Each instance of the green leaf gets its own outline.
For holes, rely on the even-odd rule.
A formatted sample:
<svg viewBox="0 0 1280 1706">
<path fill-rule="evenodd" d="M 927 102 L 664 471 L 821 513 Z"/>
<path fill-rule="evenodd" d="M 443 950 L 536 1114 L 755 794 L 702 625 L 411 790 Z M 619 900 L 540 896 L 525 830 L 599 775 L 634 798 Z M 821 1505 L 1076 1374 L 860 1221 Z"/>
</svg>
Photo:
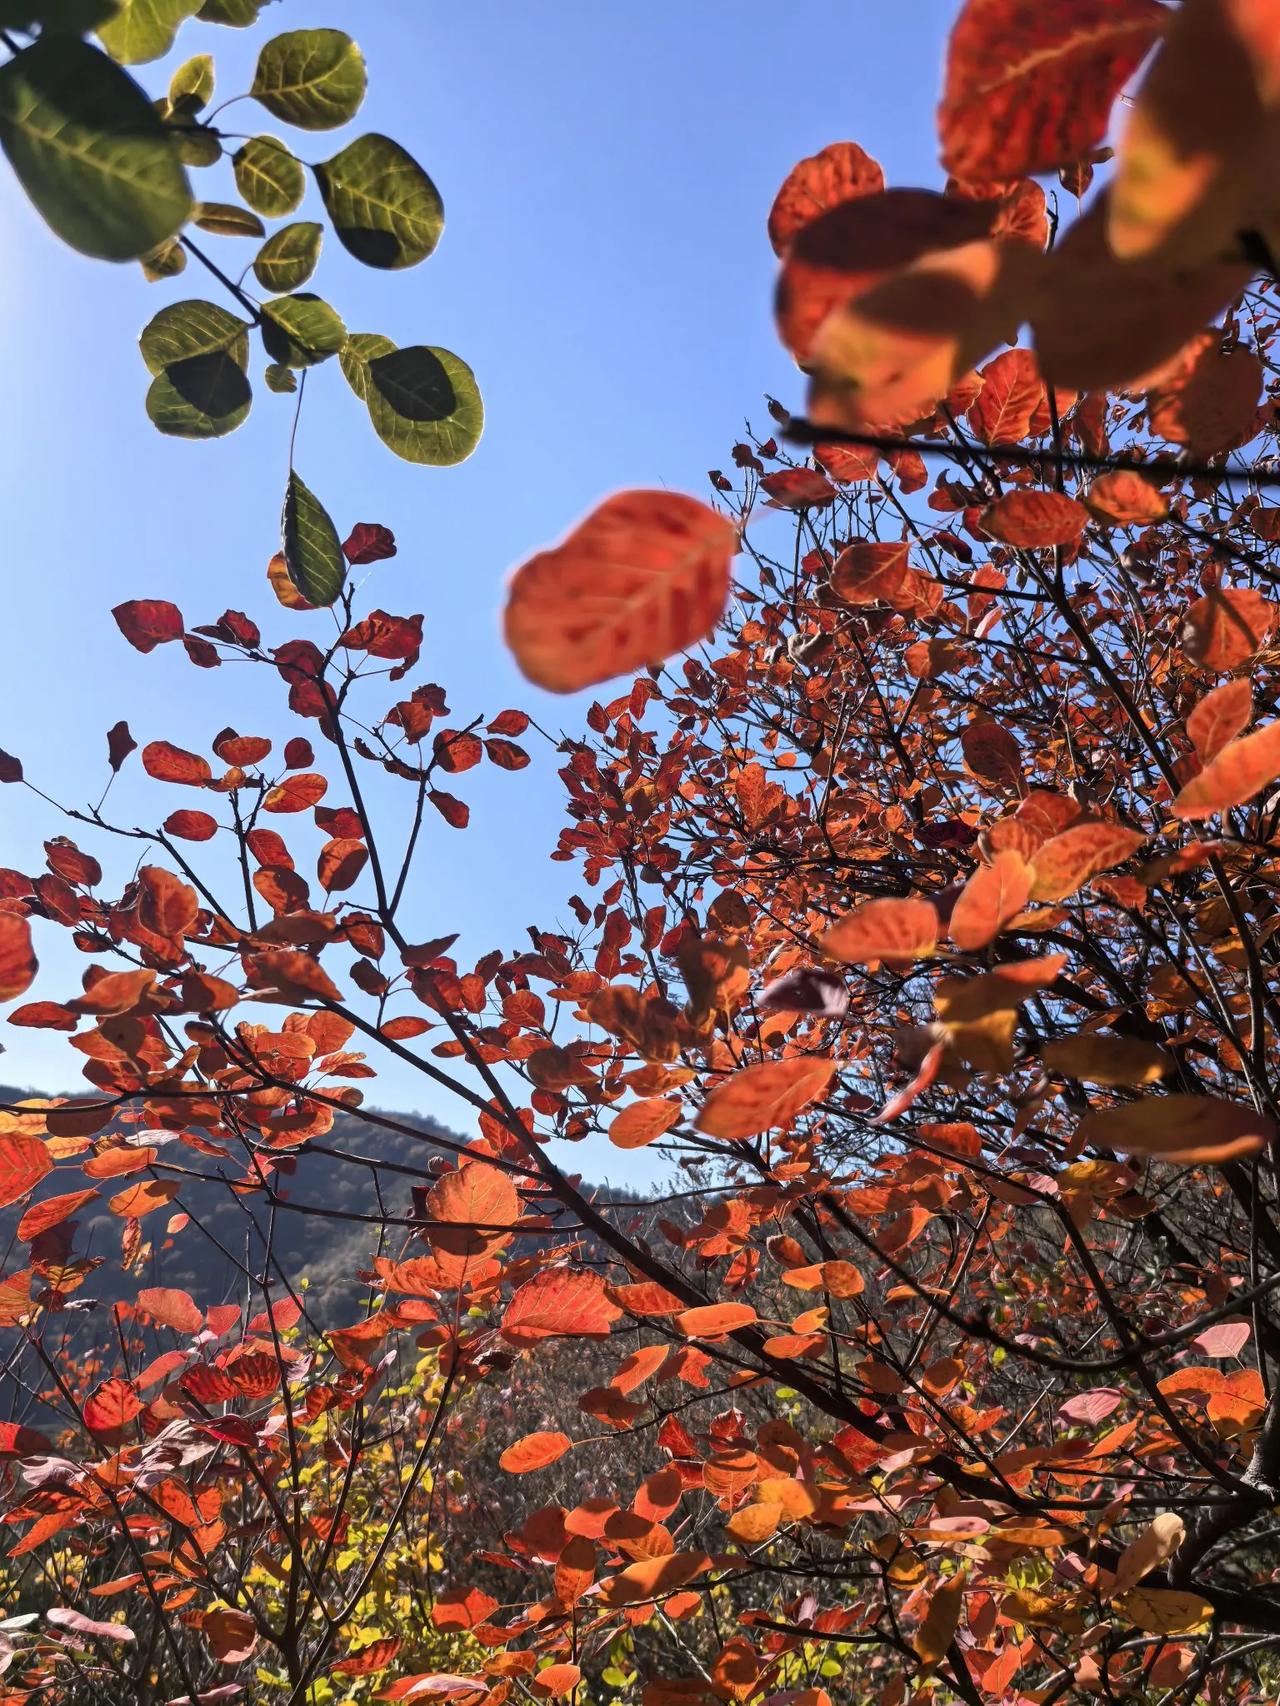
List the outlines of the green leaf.
<svg viewBox="0 0 1280 1706">
<path fill-rule="evenodd" d="M 247 416 L 251 402 L 251 389 L 244 371 L 224 352 L 215 352 L 174 363 L 153 380 L 146 399 L 147 413 L 159 431 L 170 436 L 201 439 L 221 437 L 237 428 Z"/>
<path fill-rule="evenodd" d="M 275 117 L 306 130 L 332 129 L 348 122 L 358 110 L 366 89 L 365 61 L 359 49 L 349 35 L 334 29 L 314 29 L 286 32 L 267 42 L 261 51 L 249 93 Z"/>
<path fill-rule="evenodd" d="M 196 204 L 194 222 L 201 230 L 218 235 L 262 238 L 265 234 L 265 227 L 257 215 L 235 204 L 215 202 L 201 202 Z"/>
<path fill-rule="evenodd" d="M 325 508 L 295 472 L 291 470 L 282 515 L 282 548 L 287 570 L 294 585 L 310 603 L 319 606 L 331 605 L 341 592 L 346 572 L 346 563 L 336 529 Z"/>
<path fill-rule="evenodd" d="M 194 56 L 186 61 L 174 72 L 169 85 L 169 100 L 174 110 L 189 115 L 202 110 L 212 98 L 215 85 L 214 60 L 208 53 Z"/>
<path fill-rule="evenodd" d="M 458 464 L 472 453 L 483 432 L 483 403 L 470 367 L 447 349 L 413 345 L 399 350 L 389 338 L 374 334 L 351 334 L 341 356 L 341 367 L 354 392 L 366 403 L 374 429 L 386 445 L 405 460 L 435 466 Z"/>
<path fill-rule="evenodd" d="M 205 0 L 196 16 L 202 21 L 239 28 L 246 28 L 257 22 L 259 11 L 266 0 Z"/>
<path fill-rule="evenodd" d="M 344 247 L 364 264 L 383 269 L 399 269 L 417 264 L 433 251 L 442 232 L 444 219 L 442 199 L 431 179 L 407 152 L 388 137 L 374 133 L 358 138 L 328 161 L 313 168 L 327 210 Z"/>
<path fill-rule="evenodd" d="M 222 157 L 222 145 L 212 129 L 181 119 L 171 122 L 171 132 L 178 155 L 184 164 L 193 167 L 204 168 L 215 164 Z"/>
<path fill-rule="evenodd" d="M 168 305 L 154 316 L 140 335 L 139 347 L 150 373 L 158 375 L 175 363 L 205 354 L 224 353 L 243 371 L 247 368 L 249 354 L 248 323 L 217 304 L 197 299 L 191 299 Z"/>
<path fill-rule="evenodd" d="M 253 263 L 255 276 L 264 289 L 277 292 L 297 290 L 312 275 L 319 258 L 323 237 L 323 229 L 318 223 L 298 222 L 286 226 L 270 237 L 260 250 Z"/>
<path fill-rule="evenodd" d="M 166 128 L 135 81 L 97 48 L 71 37 L 46 35 L 0 67 L 0 143 L 27 195 L 56 234 L 75 249 L 100 259 L 136 259 L 176 232 L 187 218 L 192 202 L 187 178 Z"/>
<path fill-rule="evenodd" d="M 260 330 L 265 349 L 273 361 L 292 367 L 304 367 L 318 363 L 338 353 L 346 341 L 346 329 L 341 319 L 329 304 L 311 293 L 278 297 L 263 304 Z"/>
<path fill-rule="evenodd" d="M 293 211 L 302 200 L 306 182 L 304 169 L 285 144 L 271 136 L 258 136 L 247 141 L 234 156 L 233 166 L 237 186 L 245 201 L 259 213 L 269 217 L 280 217 Z"/>
<path fill-rule="evenodd" d="M 279 363 L 272 363 L 264 370 L 264 380 L 270 390 L 275 393 L 288 394 L 295 393 L 298 389 L 298 381 L 295 371 Z"/>
<path fill-rule="evenodd" d="M 171 238 L 139 258 L 144 274 L 149 283 L 177 276 L 185 270 L 187 259 L 186 252 L 177 239 Z"/>
<path fill-rule="evenodd" d="M 180 25 L 198 10 L 202 0 L 125 0 L 118 12 L 98 29 L 99 38 L 112 57 L 124 64 L 142 63 L 159 58 L 171 48 Z"/>
</svg>

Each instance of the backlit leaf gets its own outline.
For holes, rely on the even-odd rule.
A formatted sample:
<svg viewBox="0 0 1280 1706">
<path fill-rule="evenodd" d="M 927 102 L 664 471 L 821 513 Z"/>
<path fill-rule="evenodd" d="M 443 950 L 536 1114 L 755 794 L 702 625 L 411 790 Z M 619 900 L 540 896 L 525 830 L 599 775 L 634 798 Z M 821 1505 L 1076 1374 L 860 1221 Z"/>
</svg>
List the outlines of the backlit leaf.
<svg viewBox="0 0 1280 1706">
<path fill-rule="evenodd" d="M 375 334 L 351 334 L 341 355 L 342 370 L 356 395 L 366 404 L 373 427 L 385 444 L 405 460 L 439 467 L 456 464 L 470 455 L 482 435 L 484 420 L 483 403 L 471 369 L 451 351 L 422 345 L 399 348 L 389 339 Z"/>
<path fill-rule="evenodd" d="M 1092 1110 L 1077 1127 L 1077 1139 L 1101 1147 L 1181 1163 L 1219 1163 L 1256 1153 L 1275 1137 L 1275 1129 L 1271 1120 L 1242 1104 L 1213 1097 L 1177 1094 L 1145 1098 L 1110 1108 Z"/>
<path fill-rule="evenodd" d="M 1280 774 L 1280 720 L 1263 726 L 1252 733 L 1229 741 L 1177 795 L 1171 807 L 1175 816 L 1185 821 L 1204 819 L 1245 803 Z"/>
<path fill-rule="evenodd" d="M 120 9 L 97 30 L 101 42 L 114 59 L 124 64 L 146 62 L 160 57 L 170 49 L 180 25 L 200 8 L 201 0 L 121 0 Z"/>
<path fill-rule="evenodd" d="M 741 1069 L 711 1089 L 694 1123 L 699 1131 L 724 1140 L 737 1140 L 787 1126 L 804 1108 L 824 1094 L 836 1070 L 836 1061 L 824 1056 L 807 1056 L 756 1063 Z"/>
<path fill-rule="evenodd" d="M 1183 650 L 1192 661 L 1219 672 L 1231 669 L 1250 658 L 1259 648 L 1274 626 L 1278 606 L 1252 587 L 1222 588 L 1215 587 L 1194 602 L 1188 610 L 1182 637 Z"/>
<path fill-rule="evenodd" d="M 892 967 L 904 968 L 918 959 L 931 957 L 935 950 L 939 928 L 938 912 L 930 901 L 918 899 L 876 899 L 862 903 L 821 937 L 822 950 L 832 958 L 851 963 L 884 962 Z"/>
<path fill-rule="evenodd" d="M 1227 682 L 1210 692 L 1193 707 L 1186 720 L 1186 730 L 1202 763 L 1208 765 L 1225 746 L 1246 728 L 1252 716 L 1252 691 L 1248 678 L 1242 677 Z"/>
<path fill-rule="evenodd" d="M 0 143 L 27 195 L 58 236 L 84 254 L 111 260 L 133 259 L 150 251 L 180 228 L 190 212 L 192 195 L 169 134 L 143 92 L 122 68 L 93 46 L 72 37 L 46 33 L 0 67 Z"/>
<path fill-rule="evenodd" d="M 26 918 L 16 913 L 0 910 L 0 1001 L 12 1000 L 23 993 L 33 982 L 38 966 L 34 951 L 30 927 Z"/>
<path fill-rule="evenodd" d="M 499 1459 L 499 1466 L 509 1473 L 522 1474 L 537 1470 L 554 1463 L 572 1448 L 573 1441 L 562 1432 L 535 1432 L 526 1435 L 504 1450 Z"/>
<path fill-rule="evenodd" d="M 768 233 L 776 255 L 783 255 L 797 231 L 838 203 L 884 190 L 884 176 L 879 164 L 856 143 L 840 142 L 828 145 L 815 155 L 801 159 L 790 172 L 778 192 L 769 214 Z"/>
<path fill-rule="evenodd" d="M 1026 904 L 1031 888 L 1031 869 L 1019 853 L 1009 850 L 996 853 L 990 865 L 981 865 L 968 880 L 956 901 L 949 923 L 949 934 L 958 949 L 970 951 L 986 946 Z"/>
<path fill-rule="evenodd" d="M 12 1132 L 0 1132 L 0 1207 L 6 1206 L 21 1199 L 52 1170 L 53 1161 L 46 1143 L 40 1138 Z"/>
<path fill-rule="evenodd" d="M 572 692 L 648 664 L 655 665 L 709 635 L 720 617 L 728 595 L 731 559 L 737 547 L 737 531 L 729 520 L 693 498 L 661 491 L 623 492 L 606 500 L 557 546 L 526 561 L 512 579 L 505 615 L 505 637 L 526 677 L 551 691 Z"/>
<path fill-rule="evenodd" d="M 1007 494 L 983 511 L 981 521 L 982 530 L 1002 542 L 1019 548 L 1038 549 L 1074 543 L 1089 522 L 1089 514 L 1082 505 L 1065 494 L 1054 491 L 1030 491 L 1018 490 Z"/>
<path fill-rule="evenodd" d="M 620 1149 L 631 1149 L 645 1146 L 664 1134 L 683 1117 L 684 1110 L 681 1102 L 656 1097 L 638 1100 L 624 1108 L 614 1119 L 609 1128 L 609 1140 Z"/>
<path fill-rule="evenodd" d="M 296 222 L 284 227 L 267 239 L 253 260 L 254 275 L 264 288 L 273 291 L 293 291 L 310 278 L 318 262 L 323 238 L 323 228 L 314 222 Z"/>
<path fill-rule="evenodd" d="M 233 169 L 237 188 L 248 205 L 262 215 L 272 218 L 281 217 L 294 211 L 304 197 L 306 181 L 304 168 L 284 143 L 268 134 L 248 139 L 233 157 Z"/>
<path fill-rule="evenodd" d="M 506 1309 L 499 1331 L 509 1343 L 522 1347 L 553 1337 L 606 1337 L 622 1312 L 607 1296 L 603 1277 L 591 1271 L 564 1268 L 547 1270 L 519 1287 Z"/>
<path fill-rule="evenodd" d="M 337 531 L 327 511 L 295 471 L 290 470 L 281 523 L 282 553 L 289 578 L 293 585 L 312 606 L 320 607 L 332 604 L 340 595 L 345 579 L 346 565 Z"/>
<path fill-rule="evenodd" d="M 271 39 L 261 49 L 249 93 L 276 118 L 305 130 L 324 130 L 341 126 L 354 117 L 362 102 L 367 82 L 363 56 L 353 40 L 340 30 L 316 28 L 286 32 Z"/>
<path fill-rule="evenodd" d="M 443 231 L 443 205 L 437 188 L 422 167 L 398 144 L 382 134 L 373 133 L 356 139 L 331 159 L 313 168 L 324 204 L 341 243 L 356 259 L 374 268 L 396 270 L 416 265 L 432 253 Z"/>
<path fill-rule="evenodd" d="M 1091 821 L 1069 827 L 1043 844 L 1033 854 L 1031 899 L 1043 901 L 1060 901 L 1069 897 L 1094 875 L 1118 865 L 1131 856 L 1146 838 L 1140 833 L 1118 824 L 1102 821 Z"/>
</svg>

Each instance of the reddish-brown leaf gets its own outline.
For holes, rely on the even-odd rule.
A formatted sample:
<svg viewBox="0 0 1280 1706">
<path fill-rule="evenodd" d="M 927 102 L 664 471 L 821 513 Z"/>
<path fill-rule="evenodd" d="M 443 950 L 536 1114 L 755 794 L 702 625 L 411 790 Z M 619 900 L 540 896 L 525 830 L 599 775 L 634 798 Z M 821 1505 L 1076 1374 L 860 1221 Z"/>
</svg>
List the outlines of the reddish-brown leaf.
<svg viewBox="0 0 1280 1706">
<path fill-rule="evenodd" d="M 140 652 L 149 653 L 159 644 L 181 639 L 186 625 L 181 612 L 174 604 L 164 600 L 128 600 L 114 608 L 112 614 L 124 637 Z"/>
<path fill-rule="evenodd" d="M 1023 347 L 1002 352 L 981 370 L 983 385 L 968 412 L 968 423 L 973 433 L 988 444 L 1016 444 L 1028 434 L 1032 421 L 1043 402 L 1045 393 L 1033 352 Z"/>
<path fill-rule="evenodd" d="M 175 838 L 199 842 L 208 841 L 216 834 L 218 826 L 216 820 L 206 812 L 189 809 L 181 809 L 169 815 L 164 821 L 163 827 L 168 834 Z"/>
<path fill-rule="evenodd" d="M 680 1101 L 654 1097 L 637 1101 L 624 1108 L 615 1118 L 609 1128 L 609 1140 L 620 1149 L 633 1149 L 645 1146 L 671 1129 L 682 1117 L 684 1110 Z"/>
<path fill-rule="evenodd" d="M 1124 526 L 1133 525 L 1144 526 L 1162 518 L 1168 511 L 1168 502 L 1147 477 L 1135 471 L 1122 469 L 1098 475 L 1083 498 L 1087 508 L 1100 519 Z"/>
<path fill-rule="evenodd" d="M 1071 826 L 1039 847 L 1033 856 L 1031 898 L 1040 901 L 1058 901 L 1068 898 L 1091 877 L 1120 863 L 1132 855 L 1145 838 L 1141 833 L 1111 822 L 1090 821 Z"/>
<path fill-rule="evenodd" d="M 199 1332 L 204 1323 L 204 1315 L 188 1293 L 180 1289 L 165 1287 L 150 1287 L 139 1290 L 135 1299 L 135 1306 L 140 1313 L 157 1324 L 184 1334 L 194 1335 Z"/>
<path fill-rule="evenodd" d="M 210 766 L 204 758 L 164 741 L 150 742 L 143 750 L 142 760 L 144 768 L 150 776 L 158 780 L 195 786 L 202 786 L 213 778 Z"/>
<path fill-rule="evenodd" d="M 983 530 L 992 537 L 1017 548 L 1038 549 L 1074 543 L 1089 523 L 1088 511 L 1079 502 L 1063 493 L 1052 491 L 1017 490 L 1007 494 L 983 511 L 980 523 Z"/>
<path fill-rule="evenodd" d="M 844 202 L 882 191 L 885 187 L 881 166 L 855 142 L 840 142 L 828 145 L 816 154 L 802 159 L 793 167 L 777 193 L 768 218 L 768 234 L 776 255 L 783 256 L 798 231 L 832 208 Z"/>
<path fill-rule="evenodd" d="M 978 868 L 968 880 L 956 901 L 949 923 L 949 932 L 955 945 L 963 951 L 972 951 L 985 946 L 1023 909 L 1030 895 L 1031 869 L 1021 855 L 1014 851 L 997 852 L 991 863 Z"/>
<path fill-rule="evenodd" d="M 731 560 L 737 548 L 737 532 L 731 521 L 693 498 L 662 491 L 633 491 L 609 497 L 556 547 L 532 558 L 515 572 L 505 612 L 505 637 L 526 677 L 556 693 L 576 691 L 646 665 L 656 665 L 707 636 L 720 618 L 728 595 Z"/>
<path fill-rule="evenodd" d="M 1112 102 L 1140 63 L 1166 20 L 1165 9 L 1153 0 L 1072 0 L 1068 3 L 1041 5 L 1034 0 L 967 0 L 951 31 L 939 123 L 944 167 L 957 178 L 973 182 L 991 182 L 1041 174 L 1077 162 L 1104 140 Z"/>
<path fill-rule="evenodd" d="M 302 772 L 287 777 L 263 796 L 262 805 L 264 810 L 277 814 L 295 813 L 310 809 L 324 797 L 328 786 L 326 778 L 321 774 L 313 772 Z"/>
<path fill-rule="evenodd" d="M 34 979 L 39 966 L 34 951 L 30 927 L 26 918 L 14 912 L 0 912 L 0 1001 L 11 1000 L 24 993 Z"/>
</svg>

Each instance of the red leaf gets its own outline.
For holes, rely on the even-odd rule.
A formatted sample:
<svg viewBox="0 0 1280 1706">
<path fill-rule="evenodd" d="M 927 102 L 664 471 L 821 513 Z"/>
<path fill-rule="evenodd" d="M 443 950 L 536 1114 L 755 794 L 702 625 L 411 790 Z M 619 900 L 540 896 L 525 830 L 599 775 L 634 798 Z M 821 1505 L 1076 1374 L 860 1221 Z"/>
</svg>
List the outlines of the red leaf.
<svg viewBox="0 0 1280 1706">
<path fill-rule="evenodd" d="M 31 985 L 38 969 L 29 925 L 26 918 L 14 912 L 0 912 L 0 1001 L 12 1000 L 23 993 Z"/>
<path fill-rule="evenodd" d="M 24 775 L 21 761 L 9 753 L 0 750 L 0 784 L 14 784 L 22 781 Z"/>
<path fill-rule="evenodd" d="M 1213 588 L 1189 607 L 1182 637 L 1183 650 L 1192 661 L 1219 672 L 1228 670 L 1245 661 L 1261 646 L 1275 623 L 1278 607 L 1253 587 Z"/>
<path fill-rule="evenodd" d="M 558 1460 L 573 1447 L 573 1441 L 562 1432 L 534 1432 L 524 1436 L 503 1452 L 498 1465 L 508 1473 L 523 1474 L 545 1467 Z"/>
<path fill-rule="evenodd" d="M 149 653 L 159 644 L 181 639 L 185 628 L 185 622 L 181 612 L 174 604 L 164 600 L 132 600 L 113 608 L 112 614 L 125 638 L 140 652 Z"/>
<path fill-rule="evenodd" d="M 120 720 L 107 733 L 109 765 L 113 773 L 118 772 L 124 761 L 137 746 L 125 721 Z"/>
<path fill-rule="evenodd" d="M 541 1273 L 518 1288 L 510 1302 L 501 1323 L 500 1332 L 509 1343 L 522 1347 L 553 1337 L 606 1337 L 622 1311 L 608 1298 L 603 1276 L 586 1270 L 555 1268 Z"/>
<path fill-rule="evenodd" d="M 263 796 L 262 807 L 265 811 L 281 814 L 294 813 L 310 809 L 326 794 L 328 785 L 327 779 L 317 772 L 302 772 L 287 777 Z"/>
<path fill-rule="evenodd" d="M 115 1377 L 101 1383 L 84 1402 L 84 1422 L 91 1431 L 97 1433 L 114 1433 L 126 1427 L 143 1409 L 142 1402 L 128 1381 Z"/>
<path fill-rule="evenodd" d="M 1278 721 L 1263 726 L 1251 734 L 1229 741 L 1195 778 L 1186 784 L 1174 800 L 1172 809 L 1175 816 L 1185 821 L 1203 819 L 1245 803 L 1262 788 L 1280 775 L 1280 725 Z"/>
<path fill-rule="evenodd" d="M 965 182 L 989 182 L 1032 176 L 1077 162 L 1105 138 L 1111 105 L 1148 50 L 1166 20 L 1165 9 L 1153 0 L 1071 0 L 1071 4 L 1041 5 L 1025 0 L 967 0 L 951 31 L 939 122 L 944 168 Z"/>
<path fill-rule="evenodd" d="M 150 742 L 143 750 L 142 760 L 144 768 L 149 775 L 158 780 L 196 786 L 202 785 L 211 780 L 213 774 L 206 759 L 164 741 Z"/>
<path fill-rule="evenodd" d="M 170 1327 L 177 1332 L 194 1335 L 200 1331 L 204 1323 L 204 1315 L 187 1292 L 176 1288 L 154 1287 L 140 1289 L 135 1299 L 135 1308 L 158 1325 Z"/>
<path fill-rule="evenodd" d="M 800 160 L 787 176 L 776 196 L 768 217 L 768 234 L 775 253 L 782 257 L 797 232 L 835 205 L 884 190 L 884 176 L 880 165 L 855 142 L 839 142 L 828 145 L 815 155 Z"/>
<path fill-rule="evenodd" d="M 737 530 L 729 520 L 691 497 L 660 491 L 631 491 L 608 498 L 557 546 L 530 559 L 513 576 L 505 616 L 506 639 L 526 677 L 553 692 L 573 692 L 647 665 L 657 665 L 709 635 L 722 614 L 729 592 L 731 560 L 737 548 Z"/>
<path fill-rule="evenodd" d="M 464 802 L 445 792 L 438 790 L 431 790 L 428 796 L 432 804 L 449 825 L 456 829 L 465 829 L 469 822 L 470 813 L 469 808 Z"/>
<path fill-rule="evenodd" d="M 342 547 L 345 556 L 351 565 L 360 565 L 386 559 L 396 555 L 397 547 L 391 530 L 379 524 L 360 523 L 356 525 Z"/>
<path fill-rule="evenodd" d="M 216 820 L 209 814 L 198 810 L 180 809 L 164 820 L 163 829 L 170 835 L 176 838 L 199 842 L 207 841 L 216 834 L 218 826 Z"/>
<path fill-rule="evenodd" d="M 1089 515 L 1084 506 L 1065 494 L 1054 491 L 1018 490 L 1007 494 L 983 511 L 979 522 L 983 531 L 1000 541 L 1018 548 L 1037 549 L 1073 543 L 1088 525 Z"/>
</svg>

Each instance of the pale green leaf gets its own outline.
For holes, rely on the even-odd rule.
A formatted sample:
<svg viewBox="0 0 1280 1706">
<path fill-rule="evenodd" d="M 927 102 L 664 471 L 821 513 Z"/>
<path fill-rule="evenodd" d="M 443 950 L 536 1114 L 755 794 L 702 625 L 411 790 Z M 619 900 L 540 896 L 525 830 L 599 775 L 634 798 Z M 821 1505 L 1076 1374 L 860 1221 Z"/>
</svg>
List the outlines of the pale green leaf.
<svg viewBox="0 0 1280 1706">
<path fill-rule="evenodd" d="M 286 32 L 267 42 L 260 52 L 250 94 L 275 117 L 305 130 L 331 129 L 348 122 L 358 110 L 367 87 L 364 59 L 355 42 L 341 30 L 319 28 Z"/>
<path fill-rule="evenodd" d="M 319 258 L 323 237 L 323 229 L 318 223 L 298 222 L 284 227 L 269 238 L 260 250 L 252 265 L 255 275 L 262 288 L 275 292 L 295 291 L 312 275 Z"/>
<path fill-rule="evenodd" d="M 124 0 L 118 12 L 98 29 L 99 38 L 112 57 L 124 64 L 144 63 L 160 57 L 170 49 L 182 23 L 198 10 L 202 0 Z"/>
<path fill-rule="evenodd" d="M 400 269 L 417 264 L 435 249 L 444 224 L 443 204 L 433 181 L 409 154 L 391 139 L 375 133 L 358 138 L 328 161 L 314 168 L 321 194 L 340 241 L 358 260 L 380 269 Z"/>
<path fill-rule="evenodd" d="M 437 466 L 456 464 L 471 455 L 483 431 L 483 403 L 471 369 L 458 356 L 438 347 L 414 346 L 398 349 L 390 339 L 374 334 L 351 334 L 341 355 L 342 370 L 353 390 L 366 404 L 374 429 L 385 444 L 406 461 Z"/>
</svg>

